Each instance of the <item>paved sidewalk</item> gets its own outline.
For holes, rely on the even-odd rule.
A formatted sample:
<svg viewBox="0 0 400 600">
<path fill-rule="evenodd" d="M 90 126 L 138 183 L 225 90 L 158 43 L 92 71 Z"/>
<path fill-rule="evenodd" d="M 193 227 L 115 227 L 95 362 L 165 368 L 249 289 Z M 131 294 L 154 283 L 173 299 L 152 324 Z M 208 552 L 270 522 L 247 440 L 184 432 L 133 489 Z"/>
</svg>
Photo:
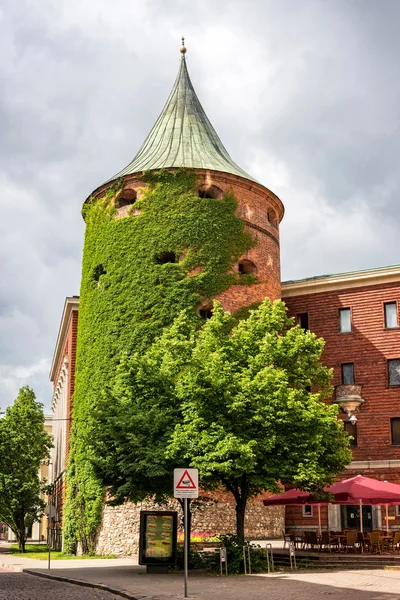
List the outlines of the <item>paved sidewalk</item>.
<svg viewBox="0 0 400 600">
<path fill-rule="evenodd" d="M 400 572 L 379 570 L 363 571 L 308 572 L 289 574 L 221 577 L 204 575 L 189 576 L 188 589 L 190 598 L 198 600 L 283 600 L 320 600 L 327 595 L 333 600 L 347 600 L 350 594 L 352 600 L 400 600 Z M 141 574 L 130 567 L 120 567 L 65 569 L 51 570 L 52 576 L 66 577 L 70 580 L 100 584 L 105 591 L 123 591 L 126 598 L 146 600 L 177 600 L 183 598 L 183 578 L 182 574 L 158 575 Z M 45 575 L 46 570 L 39 569 Z M 40 571 L 34 569 L 31 573 Z"/>
<path fill-rule="evenodd" d="M 332 571 L 304 572 L 264 575 L 223 577 L 206 575 L 189 575 L 189 598 L 195 600 L 283 600 L 316 600 L 328 595 L 334 600 L 347 600 L 351 593 L 351 600 L 400 600 L 400 571 L 378 570 L 361 570 L 357 571 Z M 50 576 L 84 585 L 95 586 L 105 591 L 113 591 L 126 598 L 146 600 L 177 600 L 183 598 L 183 574 L 155 575 L 147 575 L 134 559 L 105 559 L 53 561 L 50 571 L 47 567 L 47 562 L 29 559 L 23 557 L 0 554 L 0 562 L 9 570 L 25 570 L 37 576 Z"/>
</svg>

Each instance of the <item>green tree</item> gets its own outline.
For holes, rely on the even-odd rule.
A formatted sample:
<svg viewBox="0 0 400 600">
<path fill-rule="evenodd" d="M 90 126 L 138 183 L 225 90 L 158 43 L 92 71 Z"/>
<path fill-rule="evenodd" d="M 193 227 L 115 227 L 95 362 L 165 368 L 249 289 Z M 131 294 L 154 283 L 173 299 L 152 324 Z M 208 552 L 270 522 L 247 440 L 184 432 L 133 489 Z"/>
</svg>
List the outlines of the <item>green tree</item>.
<svg viewBox="0 0 400 600">
<path fill-rule="evenodd" d="M 236 503 L 237 533 L 243 540 L 245 511 L 248 500 L 265 490 L 278 491 L 278 482 L 294 484 L 303 489 L 318 490 L 332 481 L 352 458 L 341 421 L 337 420 L 337 407 L 324 402 L 331 393 L 331 371 L 319 363 L 324 343 L 313 334 L 294 326 L 293 320 L 287 317 L 284 303 L 266 301 L 239 323 L 216 302 L 212 318 L 199 330 L 184 311 L 144 355 L 135 354 L 121 363 L 113 393 L 104 412 L 98 450 L 97 471 L 115 499 L 120 502 L 128 498 L 136 501 L 153 494 L 171 492 L 172 467 L 189 465 L 199 469 L 202 488 L 209 490 L 223 487 L 233 495 Z"/>
<path fill-rule="evenodd" d="M 21 552 L 25 552 L 26 530 L 41 517 L 45 504 L 41 496 L 41 489 L 42 483 L 39 477 L 39 471 L 41 463 L 49 459 L 49 452 L 52 445 L 52 438 L 44 429 L 43 405 L 36 401 L 35 393 L 26 385 L 20 389 L 18 396 L 11 407 L 7 408 L 4 416 L 0 421 L 0 520 L 10 527 L 16 537 Z"/>
<path fill-rule="evenodd" d="M 209 489 L 222 486 L 233 495 L 236 503 L 237 534 L 243 541 L 245 511 L 248 500 L 265 490 L 278 491 L 278 482 L 293 484 L 300 488 L 317 491 L 330 482 L 352 459 L 342 422 L 337 419 L 338 407 L 324 402 L 331 394 L 331 371 L 320 363 L 324 341 L 294 325 L 293 319 L 287 318 L 285 305 L 282 301 L 271 302 L 266 300 L 244 320 L 236 324 L 230 314 L 225 312 L 219 304 L 215 304 L 213 316 L 197 334 L 190 362 L 176 380 L 176 392 L 180 402 L 183 418 L 176 426 L 167 453 L 168 458 L 181 457 L 199 470 L 201 485 Z"/>
</svg>

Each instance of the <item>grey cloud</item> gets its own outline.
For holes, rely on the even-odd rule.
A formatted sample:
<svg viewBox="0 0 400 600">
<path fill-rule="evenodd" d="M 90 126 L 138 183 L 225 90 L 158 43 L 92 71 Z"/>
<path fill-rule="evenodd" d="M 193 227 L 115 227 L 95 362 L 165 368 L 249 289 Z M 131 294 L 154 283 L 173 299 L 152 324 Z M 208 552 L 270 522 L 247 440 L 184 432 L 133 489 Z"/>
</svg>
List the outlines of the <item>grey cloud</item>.
<svg viewBox="0 0 400 600">
<path fill-rule="evenodd" d="M 337 0 L 329 3 L 318 0 L 198 0 L 191 2 L 180 0 L 98 0 L 42 1 L 33 5 L 29 0 L 5 0 L 0 11 L 0 77 L 3 83 L 0 111 L 2 142 L 0 146 L 0 285 L 0 406 L 10 403 L 22 382 L 32 384 L 48 408 L 52 390 L 47 378 L 65 296 L 79 293 L 80 266 L 84 229 L 80 212 L 82 203 L 92 190 L 130 162 L 155 121 L 171 89 L 178 68 L 180 36 L 187 35 L 189 72 L 202 104 L 233 159 L 278 194 L 287 207 L 282 227 L 282 262 L 284 279 L 400 262 L 397 236 L 400 139 L 398 66 L 400 5 L 392 0 Z"/>
</svg>

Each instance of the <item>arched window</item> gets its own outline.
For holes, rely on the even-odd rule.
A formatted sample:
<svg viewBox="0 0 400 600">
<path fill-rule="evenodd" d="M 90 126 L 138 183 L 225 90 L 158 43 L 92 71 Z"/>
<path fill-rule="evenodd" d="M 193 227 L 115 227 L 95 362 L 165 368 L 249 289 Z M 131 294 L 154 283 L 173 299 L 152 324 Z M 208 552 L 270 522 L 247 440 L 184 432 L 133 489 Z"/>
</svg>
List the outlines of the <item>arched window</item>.
<svg viewBox="0 0 400 600">
<path fill-rule="evenodd" d="M 155 258 L 156 263 L 159 264 L 175 263 L 177 262 L 175 253 L 173 252 L 163 252 L 156 255 Z"/>
<path fill-rule="evenodd" d="M 198 193 L 199 197 L 202 198 L 220 199 L 223 195 L 223 191 L 215 185 L 211 185 L 207 186 L 206 185 L 199 188 Z"/>
<path fill-rule="evenodd" d="M 240 275 L 255 274 L 256 274 L 257 270 L 257 268 L 255 264 L 251 261 L 247 259 L 242 259 L 238 264 L 238 270 Z"/>
<path fill-rule="evenodd" d="M 273 209 L 269 209 L 267 212 L 267 218 L 268 222 L 272 225 L 276 227 L 277 225 L 277 217 L 275 212 Z"/>
<path fill-rule="evenodd" d="M 137 198 L 137 192 L 133 189 L 127 188 L 122 191 L 120 196 L 117 198 L 116 203 L 116 207 L 118 208 L 122 208 L 122 207 L 131 205 L 135 203 Z"/>
</svg>

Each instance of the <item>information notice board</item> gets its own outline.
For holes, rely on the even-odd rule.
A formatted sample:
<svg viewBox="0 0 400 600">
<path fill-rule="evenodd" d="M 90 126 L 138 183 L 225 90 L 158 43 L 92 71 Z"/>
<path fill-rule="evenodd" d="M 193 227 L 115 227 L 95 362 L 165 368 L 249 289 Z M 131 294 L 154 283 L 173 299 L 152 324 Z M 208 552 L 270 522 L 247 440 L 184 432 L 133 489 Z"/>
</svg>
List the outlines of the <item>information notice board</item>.
<svg viewBox="0 0 400 600">
<path fill-rule="evenodd" d="M 140 516 L 139 564 L 144 565 L 153 565 L 157 564 L 168 565 L 174 565 L 176 561 L 177 537 L 177 512 L 167 511 L 141 511 Z"/>
</svg>

